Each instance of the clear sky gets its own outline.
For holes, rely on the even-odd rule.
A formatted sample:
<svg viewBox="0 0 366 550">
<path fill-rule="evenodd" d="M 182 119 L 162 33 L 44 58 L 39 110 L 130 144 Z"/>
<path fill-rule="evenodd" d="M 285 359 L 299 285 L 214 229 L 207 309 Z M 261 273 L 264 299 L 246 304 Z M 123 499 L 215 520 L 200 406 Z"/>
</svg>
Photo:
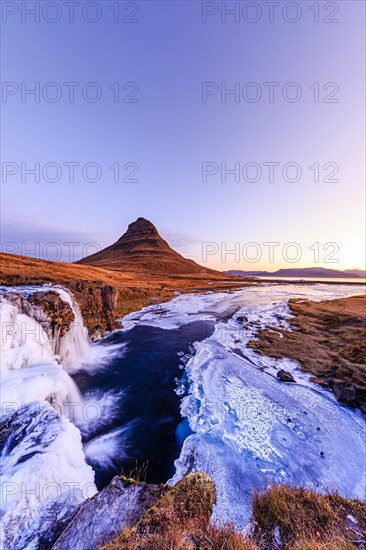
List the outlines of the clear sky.
<svg viewBox="0 0 366 550">
<path fill-rule="evenodd" d="M 39 3 L 40 14 L 30 14 L 37 2 L 2 2 L 2 238 L 2 251 L 27 252 L 47 258 L 70 259 L 68 243 L 74 243 L 75 259 L 81 256 L 85 243 L 96 243 L 83 251 L 90 253 L 115 241 L 139 215 L 150 219 L 178 252 L 217 269 L 270 269 L 316 265 L 343 269 L 364 266 L 364 218 L 365 140 L 364 77 L 365 5 L 363 1 L 317 2 L 212 2 L 188 1 L 84 2 L 69 3 L 61 1 Z M 278 243 L 270 262 L 268 241 Z M 36 165 L 39 177 L 26 171 Z M 237 255 L 224 253 L 236 247 Z M 37 95 L 25 92 L 33 88 Z"/>
</svg>

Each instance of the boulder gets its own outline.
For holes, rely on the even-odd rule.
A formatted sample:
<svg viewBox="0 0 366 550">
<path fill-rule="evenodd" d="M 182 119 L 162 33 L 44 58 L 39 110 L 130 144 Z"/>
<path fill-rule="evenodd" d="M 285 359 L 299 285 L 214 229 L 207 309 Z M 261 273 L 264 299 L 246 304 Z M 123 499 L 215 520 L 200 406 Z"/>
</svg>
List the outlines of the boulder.
<svg viewBox="0 0 366 550">
<path fill-rule="evenodd" d="M 282 382 L 296 382 L 296 381 L 292 375 L 292 374 L 282 369 L 277 372 L 277 378 Z"/>
<path fill-rule="evenodd" d="M 333 386 L 333 391 L 338 401 L 348 406 L 353 407 L 357 407 L 357 397 L 356 390 L 354 386 L 351 382 L 342 381 L 338 382 L 335 382 Z"/>
<path fill-rule="evenodd" d="M 98 550 L 113 539 L 126 528 L 130 528 L 140 521 L 145 512 L 167 491 L 167 487 L 148 484 L 115 476 L 107 487 L 82 504 L 73 518 L 52 546 L 52 550 Z"/>
<path fill-rule="evenodd" d="M 243 315 L 241 315 L 236 318 L 237 321 L 242 323 L 243 325 L 247 323 L 248 323 L 248 320 L 247 316 Z"/>
</svg>

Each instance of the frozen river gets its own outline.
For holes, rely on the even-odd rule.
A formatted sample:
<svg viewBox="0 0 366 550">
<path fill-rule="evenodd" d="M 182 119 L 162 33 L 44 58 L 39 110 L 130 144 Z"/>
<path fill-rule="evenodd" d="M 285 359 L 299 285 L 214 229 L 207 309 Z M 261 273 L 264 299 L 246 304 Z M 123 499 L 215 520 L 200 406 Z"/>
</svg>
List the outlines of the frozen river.
<svg viewBox="0 0 366 550">
<path fill-rule="evenodd" d="M 21 549 L 32 540 L 36 544 L 51 506 L 63 515 L 67 502 L 73 506 L 110 482 L 113 476 L 147 463 L 147 481 L 175 483 L 189 471 L 202 470 L 211 475 L 216 484 L 218 496 L 214 519 L 233 522 L 239 530 L 248 526 L 252 490 L 265 487 L 274 482 L 301 484 L 319 490 L 336 489 L 344 496 L 365 498 L 366 418 L 362 413 L 339 404 L 331 392 L 309 381 L 308 375 L 300 371 L 297 364 L 287 359 L 278 360 L 258 355 L 246 345 L 261 326 L 288 328 L 291 318 L 287 303 L 289 298 L 321 300 L 337 298 L 365 292 L 364 286 L 318 284 L 314 285 L 287 285 L 267 284 L 226 292 L 178 296 L 170 302 L 150 306 L 123 318 L 123 329 L 92 345 L 82 341 L 83 328 L 77 306 L 63 290 L 55 289 L 71 305 L 80 325 L 72 342 L 61 340 L 57 344 L 63 355 L 55 356 L 55 345 L 48 340 L 46 323 L 35 310 L 32 319 L 4 289 L 1 305 L 3 326 L 26 327 L 27 331 L 12 330 L 2 338 L 2 416 L 7 419 L 14 408 L 32 403 L 32 409 L 20 409 L 8 429 L 16 434 L 16 446 L 3 442 L 1 451 L 3 461 L 2 480 L 5 487 L 24 487 L 31 493 L 31 484 L 47 485 L 56 478 L 59 488 L 68 482 L 79 483 L 80 490 L 73 502 L 64 490 L 51 503 L 38 499 L 24 501 L 19 490 L 2 503 L 3 520 L 9 548 Z M 280 383 L 276 375 L 280 367 L 292 372 L 297 384 Z M 86 419 L 83 411 L 91 406 L 97 409 L 97 416 Z M 20 539 L 14 536 L 8 526 L 23 526 Z M 26 296 L 40 289 L 34 288 L 12 289 Z M 49 404 L 56 405 L 62 416 L 56 417 Z M 32 340 L 32 333 L 43 336 Z"/>
<path fill-rule="evenodd" d="M 185 440 L 179 458 L 175 461 L 176 472 L 171 481 L 176 482 L 189 470 L 203 470 L 212 476 L 216 483 L 218 494 L 218 501 L 215 512 L 217 518 L 234 522 L 238 528 L 245 528 L 250 514 L 251 489 L 263 487 L 272 482 L 289 482 L 323 490 L 327 488 L 336 489 L 343 495 L 365 498 L 366 430 L 365 415 L 339 404 L 332 393 L 310 382 L 307 374 L 301 372 L 296 364 L 287 359 L 277 360 L 260 356 L 247 347 L 247 341 L 255 335 L 257 327 L 270 325 L 286 327 L 290 317 L 287 302 L 292 297 L 317 300 L 332 299 L 365 292 L 363 287 L 319 284 L 315 285 L 272 285 L 247 288 L 229 293 L 216 293 L 194 296 L 182 295 L 167 304 L 147 308 L 138 314 L 131 315 L 124 319 L 125 326 L 146 324 L 171 330 L 198 320 L 212 320 L 215 324 L 214 333 L 195 345 L 195 353 L 185 366 L 186 378 L 179 391 L 182 395 L 181 414 L 187 418 L 192 432 Z M 276 373 L 281 368 L 291 371 L 298 384 L 285 384 L 277 380 Z M 249 329 L 244 329 L 239 319 L 242 315 L 248 319 Z"/>
</svg>

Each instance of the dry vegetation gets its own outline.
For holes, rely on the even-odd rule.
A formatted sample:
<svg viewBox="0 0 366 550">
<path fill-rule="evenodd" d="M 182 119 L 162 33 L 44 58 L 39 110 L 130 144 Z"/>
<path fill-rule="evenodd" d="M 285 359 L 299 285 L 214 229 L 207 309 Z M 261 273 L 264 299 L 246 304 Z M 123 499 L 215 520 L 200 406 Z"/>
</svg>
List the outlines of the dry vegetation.
<svg viewBox="0 0 366 550">
<path fill-rule="evenodd" d="M 361 295 L 347 298 L 317 302 L 294 299 L 289 300 L 289 307 L 294 317 L 291 321 L 292 331 L 282 331 L 282 338 L 278 330 L 274 331 L 269 329 L 259 331 L 258 338 L 251 341 L 248 345 L 260 353 L 277 358 L 287 357 L 299 362 L 303 370 L 312 374 L 313 381 L 326 387 L 334 389 L 335 384 L 342 382 L 350 382 L 356 390 L 356 397 L 354 405 L 362 406 L 366 401 L 366 297 Z"/>
<path fill-rule="evenodd" d="M 113 541 L 105 546 L 103 550 L 273 550 L 277 549 L 290 550 L 346 550 L 366 548 L 366 508 L 364 502 L 342 498 L 335 493 L 321 494 L 301 488 L 295 488 L 288 485 L 275 485 L 262 492 L 254 492 L 253 497 L 253 512 L 251 532 L 245 536 L 235 531 L 234 527 L 229 524 L 223 526 L 213 525 L 209 523 L 213 505 L 215 501 L 215 488 L 211 479 L 205 474 L 199 472 L 188 476 L 162 496 L 153 507 L 148 510 L 137 525 L 131 529 L 126 529 Z"/>
<path fill-rule="evenodd" d="M 300 488 L 295 488 L 288 485 L 276 485 L 269 488 L 263 493 L 254 493 L 253 501 L 254 538 L 259 542 L 259 548 L 271 549 L 276 539 L 284 550 L 352 549 L 356 547 L 354 542 L 363 540 L 366 545 L 366 503 L 358 500 L 349 500 L 341 497 L 336 493 L 322 494 Z"/>
<path fill-rule="evenodd" d="M 215 487 L 210 477 L 200 471 L 196 473 L 187 475 L 184 479 L 166 493 L 153 507 L 149 509 L 135 527 L 131 529 L 126 529 L 113 541 L 105 546 L 103 550 L 244 550 L 257 550 L 257 546 L 254 542 L 247 540 L 230 525 L 219 527 L 209 523 L 216 497 Z"/>
<path fill-rule="evenodd" d="M 174 297 L 173 291 L 188 292 L 198 292 L 210 290 L 226 290 L 250 284 L 243 279 L 241 283 L 238 277 L 222 274 L 223 276 L 194 274 L 178 275 L 160 275 L 143 272 L 114 271 L 102 268 L 85 265 L 41 260 L 10 254 L 0 253 L 0 284 L 11 285 L 51 283 L 67 283 L 73 281 L 84 281 L 92 283 L 94 281 L 102 281 L 117 288 L 119 292 L 117 307 L 115 313 L 117 317 L 121 316 L 156 302 L 168 300 Z"/>
</svg>

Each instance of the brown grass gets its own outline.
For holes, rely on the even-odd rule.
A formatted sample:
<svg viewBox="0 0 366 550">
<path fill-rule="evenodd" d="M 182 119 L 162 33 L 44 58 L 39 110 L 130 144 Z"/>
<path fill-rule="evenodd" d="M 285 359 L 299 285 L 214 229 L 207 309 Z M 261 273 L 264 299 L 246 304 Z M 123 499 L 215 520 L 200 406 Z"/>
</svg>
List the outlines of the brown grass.
<svg viewBox="0 0 366 550">
<path fill-rule="evenodd" d="M 201 472 L 188 475 L 172 488 L 151 508 L 145 514 L 133 529 L 125 529 L 117 539 L 105 546 L 105 550 L 136 549 L 154 548 L 164 550 L 183 548 L 188 548 L 192 537 L 199 536 L 207 529 L 216 497 L 215 487 L 210 477 Z"/>
<path fill-rule="evenodd" d="M 216 499 L 215 487 L 211 479 L 205 474 L 199 472 L 189 475 L 171 489 L 151 508 L 147 512 L 133 529 L 126 529 L 113 541 L 105 546 L 103 550 L 258 550 L 258 546 L 253 542 L 244 538 L 241 534 L 237 533 L 232 525 L 225 525 L 221 527 L 209 524 L 213 506 Z"/>
<path fill-rule="evenodd" d="M 298 542 L 295 548 L 297 550 L 355 550 L 355 545 L 351 542 L 341 538 L 336 537 L 334 540 L 329 540 L 328 542 L 324 542 L 320 543 L 316 540 L 312 540 L 307 542 Z"/>
<path fill-rule="evenodd" d="M 295 488 L 288 485 L 276 485 L 269 488 L 263 493 L 253 493 L 253 504 L 254 538 L 260 542 L 260 547 L 266 549 L 274 548 L 275 533 L 276 528 L 284 550 L 318 550 L 322 549 L 326 550 L 354 548 L 353 541 L 366 536 L 366 508 L 364 502 L 357 500 L 348 500 L 335 493 L 322 494 L 300 488 Z M 357 520 L 357 525 L 346 518 L 349 513 Z"/>
<path fill-rule="evenodd" d="M 10 285 L 52 283 L 60 283 L 74 281 L 102 281 L 117 288 L 119 292 L 119 297 L 115 315 L 119 317 L 131 312 L 136 311 L 150 304 L 168 300 L 174 297 L 173 291 L 179 291 L 183 293 L 192 292 L 199 292 L 211 290 L 227 290 L 250 284 L 243 278 L 241 285 L 240 278 L 223 273 L 222 276 L 218 275 L 189 274 L 185 275 L 155 275 L 145 271 L 117 271 L 86 265 L 40 260 L 19 255 L 0 253 L 0 284 Z"/>
<path fill-rule="evenodd" d="M 235 529 L 231 524 L 226 524 L 222 526 L 210 525 L 205 533 L 200 537 L 195 539 L 196 547 L 202 550 L 259 550 L 260 547 L 253 541 L 239 533 Z"/>
<path fill-rule="evenodd" d="M 211 525 L 203 529 L 199 522 L 196 525 L 193 521 L 183 529 L 178 526 L 170 523 L 157 529 L 154 526 L 154 531 L 148 534 L 140 534 L 136 535 L 134 529 L 125 529 L 122 535 L 111 543 L 105 546 L 103 550 L 216 550 L 260 550 L 260 547 L 253 541 L 237 532 L 233 526 L 229 524 L 222 527 Z"/>
<path fill-rule="evenodd" d="M 335 493 L 322 494 L 299 487 L 295 488 L 289 485 L 274 485 L 262 492 L 258 491 L 253 493 L 253 508 L 251 532 L 247 535 L 239 534 L 231 524 L 218 525 L 209 523 L 213 505 L 216 497 L 215 489 L 212 480 L 205 474 L 199 472 L 187 476 L 174 487 L 169 489 L 132 529 L 125 529 L 116 539 L 105 546 L 103 550 L 275 550 L 279 548 L 283 550 L 351 550 L 365 547 L 357 545 L 357 541 L 366 541 L 366 507 L 364 501 L 346 499 Z"/>
<path fill-rule="evenodd" d="M 294 317 L 291 321 L 294 330 L 288 331 L 282 331 L 282 337 L 275 331 L 268 329 L 259 331 L 258 339 L 250 341 L 249 346 L 260 353 L 277 358 L 287 357 L 299 362 L 303 370 L 312 374 L 314 382 L 331 388 L 335 382 L 342 381 L 351 382 L 357 390 L 366 396 L 366 301 L 365 296 L 356 296 L 347 298 L 318 302 L 289 299 L 289 307 Z"/>
</svg>

